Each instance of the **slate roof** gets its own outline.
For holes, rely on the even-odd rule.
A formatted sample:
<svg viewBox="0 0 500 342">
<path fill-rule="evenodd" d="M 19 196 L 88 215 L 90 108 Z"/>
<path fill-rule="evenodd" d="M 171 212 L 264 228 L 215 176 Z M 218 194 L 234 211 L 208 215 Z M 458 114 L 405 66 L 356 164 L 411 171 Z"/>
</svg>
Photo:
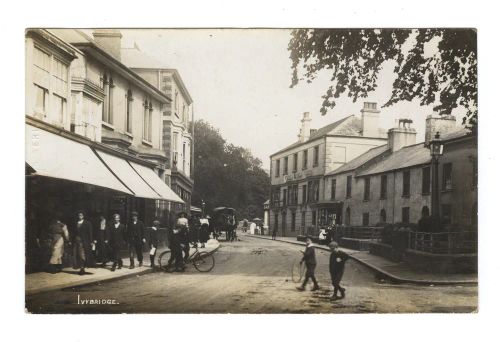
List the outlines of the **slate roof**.
<svg viewBox="0 0 500 342">
<path fill-rule="evenodd" d="M 309 139 L 303 142 L 299 141 L 287 146 L 272 154 L 271 157 L 275 155 L 306 143 L 313 140 L 323 137 L 330 134 L 348 136 L 353 136 L 362 137 L 362 130 L 361 132 L 362 124 L 361 119 L 357 118 L 354 114 L 346 117 L 325 126 L 320 128 L 315 132 L 310 135 Z M 387 138 L 387 132 L 383 129 L 379 129 L 379 138 Z"/>
<path fill-rule="evenodd" d="M 358 173 L 357 176 L 363 176 L 372 174 L 376 174 L 409 167 L 419 165 L 430 163 L 431 159 L 430 153 L 428 148 L 424 146 L 424 142 L 418 144 L 407 146 L 391 154 L 384 158 L 379 162 Z"/>
<path fill-rule="evenodd" d="M 387 144 L 380 146 L 376 147 L 369 150 L 363 154 L 355 158 L 331 172 L 326 175 L 327 176 L 338 174 L 354 170 L 363 165 L 367 162 L 376 157 L 384 153 L 389 150 Z"/>
</svg>

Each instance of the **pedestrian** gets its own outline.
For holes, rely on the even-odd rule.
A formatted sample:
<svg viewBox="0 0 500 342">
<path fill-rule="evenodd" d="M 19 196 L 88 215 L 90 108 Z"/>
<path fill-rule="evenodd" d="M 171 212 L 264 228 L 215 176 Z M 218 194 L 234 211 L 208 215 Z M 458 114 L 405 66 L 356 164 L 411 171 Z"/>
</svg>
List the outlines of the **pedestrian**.
<svg viewBox="0 0 500 342">
<path fill-rule="evenodd" d="M 210 226 L 209 221 L 205 215 L 200 220 L 200 238 L 201 248 L 205 248 L 205 244 L 208 240 L 209 238 L 209 234 Z"/>
<path fill-rule="evenodd" d="M 172 264 L 175 264 L 175 271 L 180 272 L 184 271 L 184 264 L 182 255 L 181 236 L 181 227 L 176 225 L 176 226 L 169 229 L 168 237 L 169 243 L 169 247 L 171 251 L 171 254 L 167 264 L 166 271 L 171 273 Z"/>
<path fill-rule="evenodd" d="M 129 253 L 130 263 L 129 269 L 133 269 L 135 266 L 134 260 L 136 255 L 140 268 L 143 264 L 143 253 L 142 248 L 144 243 L 146 242 L 145 237 L 145 227 L 143 222 L 138 219 L 138 212 L 134 210 L 131 214 L 132 218 L 130 222 L 127 226 L 127 240 Z"/>
<path fill-rule="evenodd" d="M 75 261 L 74 268 L 80 268 L 79 275 L 85 275 L 85 266 L 90 267 L 94 266 L 92 254 L 93 244 L 93 240 L 92 236 L 93 232 L 92 224 L 87 220 L 85 218 L 85 213 L 81 210 L 77 212 L 77 222 L 73 226 L 72 230 L 70 233 L 71 241 L 72 239 L 74 260 Z"/>
<path fill-rule="evenodd" d="M 189 232 L 189 226 L 187 217 L 187 213 L 181 212 L 177 220 L 176 226 L 179 230 L 179 235 L 181 246 L 182 251 L 184 254 L 184 262 L 186 262 L 188 258 L 190 253 Z"/>
<path fill-rule="evenodd" d="M 340 250 L 336 242 L 331 242 L 329 245 L 331 252 L 329 263 L 329 267 L 331 278 L 332 284 L 334 288 L 334 291 L 332 296 L 332 300 L 340 299 L 345 297 L 345 288 L 341 287 L 340 284 L 344 271 L 344 267 L 345 263 L 349 257 L 348 254 Z M 340 291 L 341 297 L 336 296 L 338 291 Z"/>
<path fill-rule="evenodd" d="M 159 242 L 158 230 L 160 226 L 160 222 L 159 220 L 155 220 L 153 221 L 153 225 L 148 231 L 148 240 L 150 251 L 149 253 L 150 257 L 150 267 L 154 270 L 155 266 L 154 262 Z"/>
<path fill-rule="evenodd" d="M 108 244 L 109 226 L 107 221 L 104 215 L 100 215 L 94 232 L 94 243 L 96 247 L 96 261 L 101 262 L 101 267 L 105 267 L 108 261 Z"/>
<path fill-rule="evenodd" d="M 109 256 L 112 262 L 112 266 L 111 271 L 115 271 L 116 268 L 121 269 L 123 265 L 123 262 L 120 253 L 126 239 L 126 229 L 125 225 L 120 222 L 120 215 L 116 213 L 113 216 L 113 221 L 110 226 L 108 230 L 108 235 L 107 237 L 109 245 Z"/>
<path fill-rule="evenodd" d="M 272 233 L 272 240 L 276 240 L 277 231 L 277 227 L 274 227 Z"/>
<path fill-rule="evenodd" d="M 57 217 L 52 220 L 49 226 L 49 237 L 51 241 L 51 256 L 49 262 L 49 273 L 57 273 L 61 271 L 63 267 L 64 243 L 69 241 L 69 235 L 68 230 L 66 225 L 60 221 L 58 214 Z"/>
<path fill-rule="evenodd" d="M 316 262 L 315 251 L 311 238 L 308 236 L 306 239 L 306 248 L 303 253 L 303 257 L 300 262 L 301 264 L 305 262 L 306 268 L 305 278 L 301 286 L 296 288 L 300 291 L 304 291 L 308 281 L 310 279 L 312 280 L 314 285 L 311 291 L 315 291 L 319 289 L 319 286 L 316 279 L 314 274 L 316 266 Z"/>
</svg>

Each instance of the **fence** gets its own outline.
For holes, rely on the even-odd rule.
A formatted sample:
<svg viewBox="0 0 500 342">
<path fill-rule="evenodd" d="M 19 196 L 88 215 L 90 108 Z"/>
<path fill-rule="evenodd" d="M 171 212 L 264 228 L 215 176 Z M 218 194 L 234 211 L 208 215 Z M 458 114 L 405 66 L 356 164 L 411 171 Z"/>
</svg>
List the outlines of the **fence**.
<svg viewBox="0 0 500 342">
<path fill-rule="evenodd" d="M 437 233 L 415 232 L 409 232 L 408 248 L 414 250 L 436 254 L 452 254 L 473 253 L 477 252 L 477 231 L 464 231 L 462 232 L 445 232 Z"/>
<path fill-rule="evenodd" d="M 362 239 L 367 240 L 379 240 L 381 236 L 382 227 L 378 227 L 356 226 L 348 226 L 344 227 L 338 227 L 338 236 L 342 238 Z"/>
</svg>

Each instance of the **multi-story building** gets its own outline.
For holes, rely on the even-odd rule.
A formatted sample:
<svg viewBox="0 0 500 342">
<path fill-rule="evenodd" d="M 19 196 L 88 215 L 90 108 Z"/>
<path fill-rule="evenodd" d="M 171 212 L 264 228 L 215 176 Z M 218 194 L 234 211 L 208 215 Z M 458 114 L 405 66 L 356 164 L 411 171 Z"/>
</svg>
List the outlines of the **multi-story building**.
<svg viewBox="0 0 500 342">
<path fill-rule="evenodd" d="M 469 130 L 457 128 L 454 116 L 430 116 L 426 120 L 426 141 L 415 144 L 415 130 L 410 127 L 411 121 L 401 119 L 398 126 L 389 130 L 387 144 L 370 150 L 325 176 L 326 183 L 333 187 L 332 197 L 343 205 L 343 224 L 350 226 L 371 226 L 388 223 L 418 223 L 420 218 L 429 216 L 432 211 L 432 173 L 431 157 L 428 143 L 436 132 L 440 133 L 443 146 L 443 153 L 438 162 L 438 182 L 440 186 L 438 198 L 440 216 L 445 224 L 462 227 L 477 226 L 477 144 L 475 136 Z"/>
<path fill-rule="evenodd" d="M 192 171 L 193 141 L 192 123 L 193 115 L 193 101 L 178 71 L 167 67 L 161 62 L 157 61 L 144 53 L 136 45 L 132 48 L 121 48 L 122 62 L 173 100 L 162 108 L 162 138 L 163 150 L 167 152 L 167 166 L 170 170 L 168 176 L 171 187 L 185 202 L 183 211 L 189 212 L 193 187 Z"/>
<path fill-rule="evenodd" d="M 311 119 L 308 113 L 304 113 L 298 141 L 271 155 L 271 194 L 270 225 L 284 236 L 292 236 L 308 233 L 313 234 L 317 231 L 320 219 L 319 211 L 328 207 L 333 215 L 339 220 L 342 213 L 342 208 L 336 201 L 332 201 L 324 176 L 372 148 L 387 144 L 387 134 L 378 127 L 379 111 L 376 103 L 366 102 L 361 112 L 361 118 L 352 115 L 316 130 L 309 127 Z"/>
<path fill-rule="evenodd" d="M 148 225 L 157 217 L 168 223 L 172 203 L 184 203 L 163 180 L 167 161 L 161 138 L 161 109 L 172 101 L 169 97 L 121 63 L 118 56 L 110 53 L 93 39 L 76 30 L 45 30 L 33 29 L 26 32 L 26 209 L 27 219 L 26 228 L 28 265 L 39 259 L 30 254 L 50 220 L 57 217 L 72 225 L 76 209 L 84 209 L 91 219 L 101 214 L 108 218 L 114 212 L 121 213 L 124 221 L 132 210 L 137 210 Z"/>
</svg>

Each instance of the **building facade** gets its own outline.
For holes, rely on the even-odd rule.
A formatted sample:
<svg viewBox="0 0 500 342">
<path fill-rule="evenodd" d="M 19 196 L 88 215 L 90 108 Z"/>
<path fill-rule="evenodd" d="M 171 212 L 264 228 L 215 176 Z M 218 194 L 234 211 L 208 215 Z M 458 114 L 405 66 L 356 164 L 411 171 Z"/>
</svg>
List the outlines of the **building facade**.
<svg viewBox="0 0 500 342">
<path fill-rule="evenodd" d="M 271 155 L 271 183 L 270 226 L 275 229 L 283 236 L 295 236 L 301 234 L 315 234 L 322 223 L 326 220 L 325 213 L 321 209 L 328 208 L 339 223 L 342 214 L 340 204 L 330 200 L 328 185 L 325 181 L 325 175 L 340 167 L 361 154 L 375 147 L 386 144 L 386 134 L 378 128 L 378 118 L 379 112 L 376 103 L 366 102 L 361 112 L 361 119 L 353 115 L 316 130 L 310 128 L 310 118 L 309 113 L 304 113 L 298 141 L 291 145 Z"/>
<path fill-rule="evenodd" d="M 148 226 L 154 218 L 160 218 L 165 226 L 170 219 L 171 206 L 175 203 L 185 204 L 163 181 L 168 159 L 162 149 L 161 130 L 161 110 L 172 100 L 120 62 L 116 56 L 108 52 L 93 39 L 79 31 L 66 29 L 50 30 L 33 29 L 26 32 L 26 212 L 27 269 L 37 269 L 36 265 L 43 257 L 35 253 L 50 221 L 57 217 L 69 225 L 73 223 L 76 210 L 84 210 L 92 220 L 101 214 L 108 218 L 114 213 L 120 213 L 125 221 L 133 209 L 137 211 Z"/>
<path fill-rule="evenodd" d="M 409 127 L 410 123 L 405 120 L 400 120 L 399 126 L 390 130 L 388 144 L 371 150 L 326 176 L 326 183 L 336 185 L 335 197 L 342 202 L 344 219 L 342 223 L 349 226 L 371 226 L 389 224 L 418 224 L 421 218 L 429 217 L 432 212 L 432 192 L 433 176 L 430 151 L 428 145 L 431 134 L 426 134 L 427 141 L 415 144 L 415 131 Z M 431 129 L 434 133 L 440 132 L 443 146 L 443 152 L 438 161 L 438 183 L 439 187 L 438 200 L 439 210 L 442 221 L 445 225 L 461 229 L 477 227 L 477 141 L 475 136 L 465 129 L 461 129 L 449 122 L 455 122 L 453 116 L 445 116 L 440 119 L 430 115 L 427 119 L 427 130 Z M 433 125 L 439 125 L 439 131 Z"/>
<path fill-rule="evenodd" d="M 179 73 L 176 69 L 167 68 L 164 64 L 151 58 L 134 46 L 133 48 L 125 48 L 121 50 L 123 62 L 138 74 L 173 100 L 162 107 L 162 124 L 161 129 L 163 150 L 167 151 L 168 182 L 172 188 L 186 203 L 180 210 L 188 212 L 190 207 L 194 183 L 192 178 L 193 140 L 192 124 L 193 120 L 193 101 Z"/>
</svg>

